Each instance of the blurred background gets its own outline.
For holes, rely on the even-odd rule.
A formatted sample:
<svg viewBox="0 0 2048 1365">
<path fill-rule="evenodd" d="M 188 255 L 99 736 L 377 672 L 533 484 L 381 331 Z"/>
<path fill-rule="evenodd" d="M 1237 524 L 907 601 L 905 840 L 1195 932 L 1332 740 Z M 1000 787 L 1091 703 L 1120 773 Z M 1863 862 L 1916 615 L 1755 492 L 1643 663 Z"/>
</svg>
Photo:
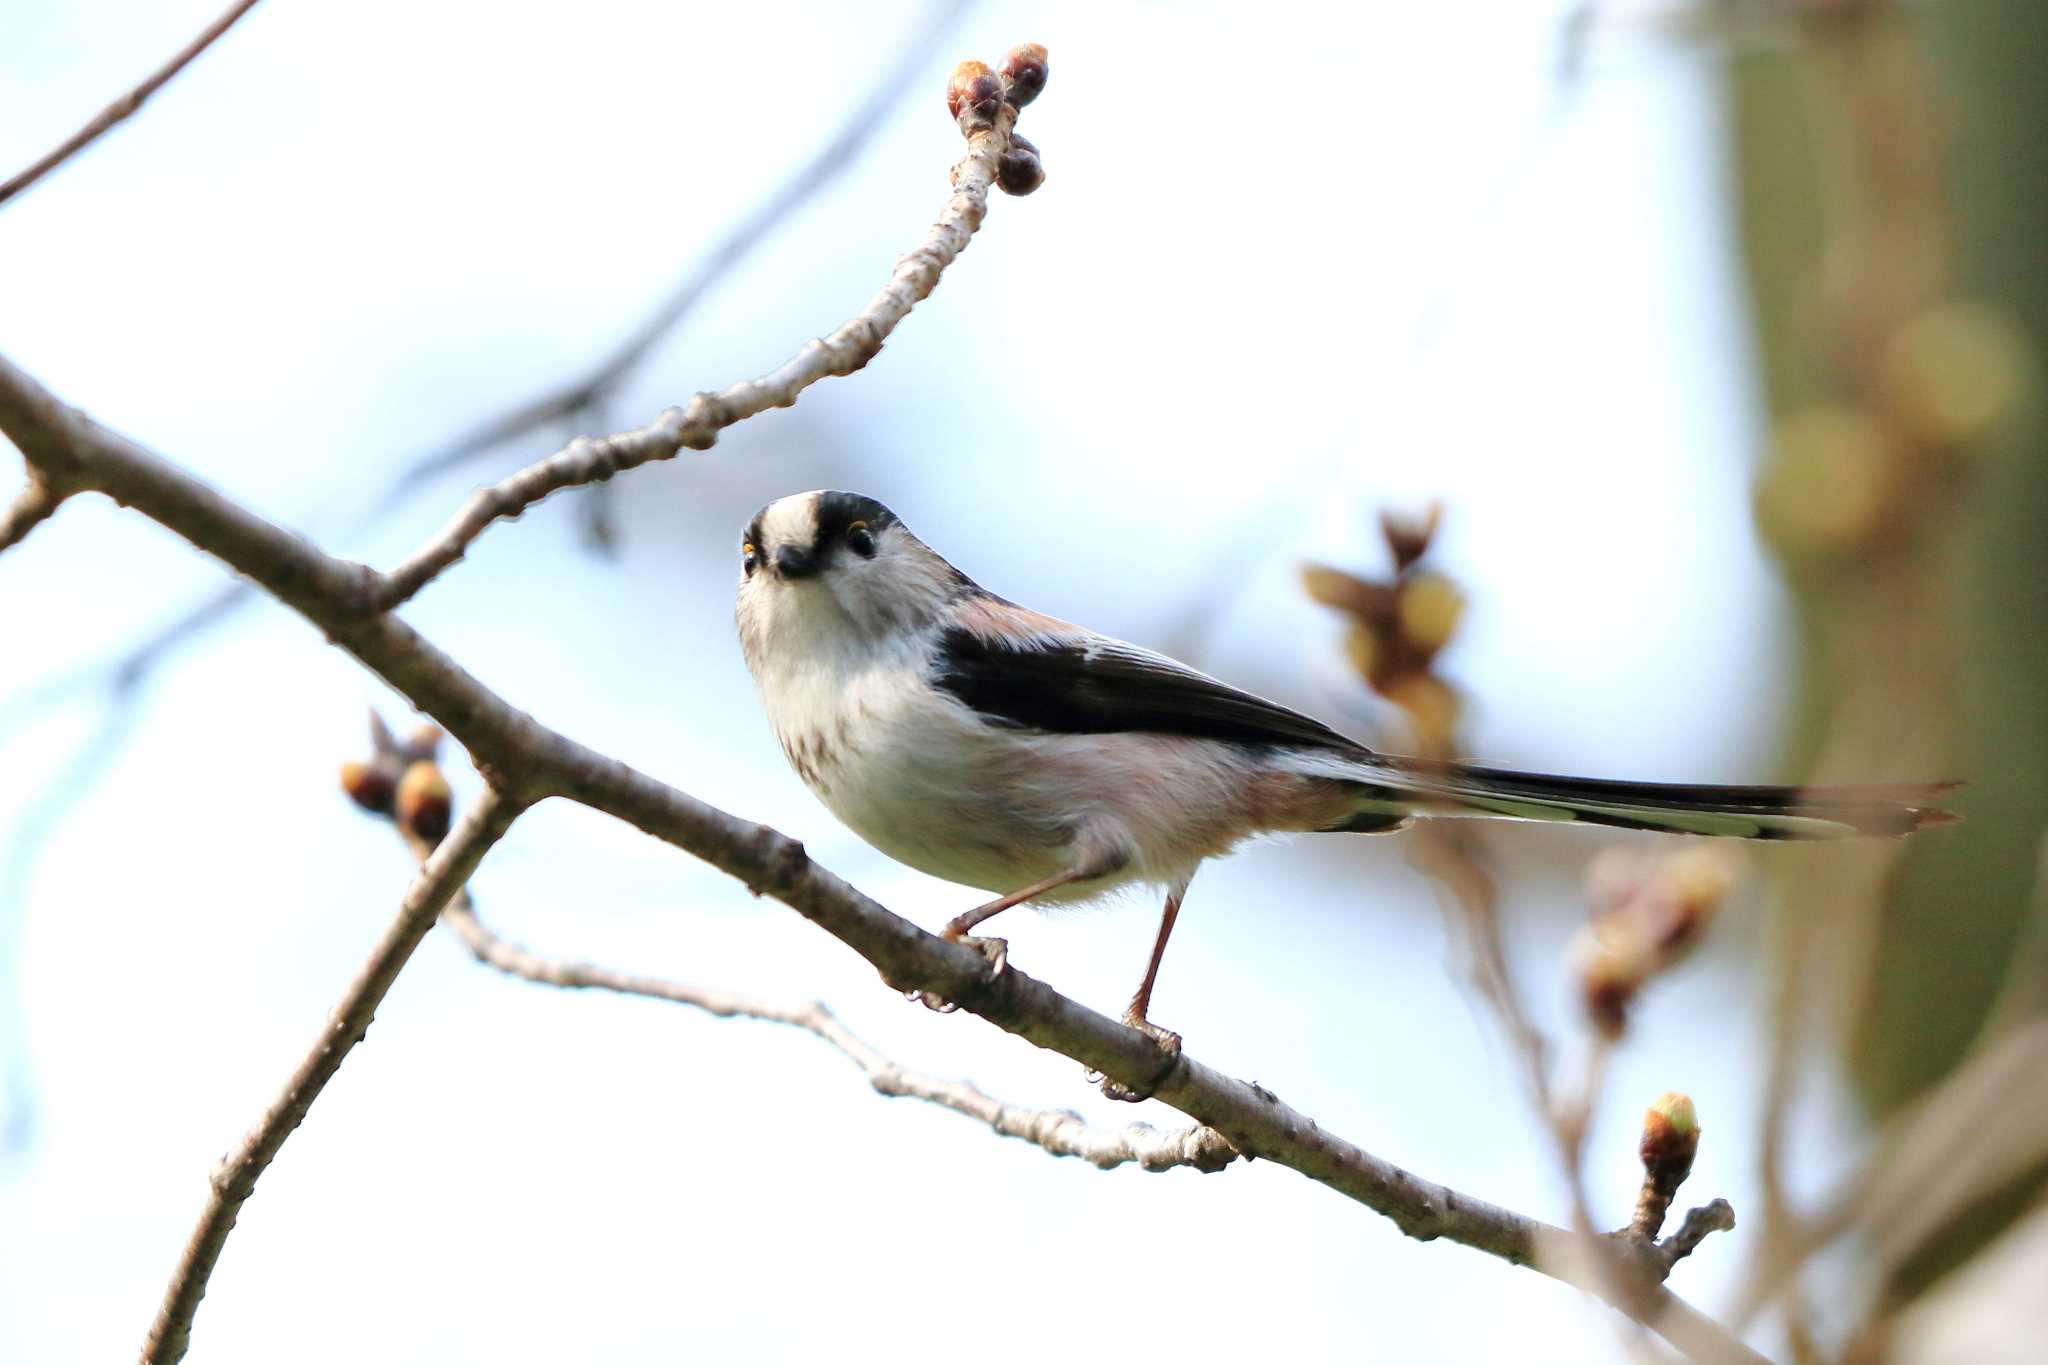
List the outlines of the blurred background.
<svg viewBox="0 0 2048 1365">
<path fill-rule="evenodd" d="M 403 614 L 519 707 L 700 797 L 793 834 L 836 873 L 933 928 L 979 897 L 897 867 L 838 826 L 789 772 L 757 710 L 730 628 L 739 531 L 762 502 L 819 485 L 871 493 L 993 591 L 1146 644 L 1399 749 L 1408 725 L 1353 669 L 1343 620 L 1303 592 L 1305 562 L 1386 577 L 1378 514 L 1445 508 L 1431 560 L 1465 602 L 1439 671 L 1460 693 L 1462 746 L 1508 766 L 1701 782 L 1966 777 L 1965 825 L 1898 847 L 1765 848 L 1698 954 L 1641 998 L 1594 1109 L 1585 1176 L 1597 1223 L 1628 1220 L 1641 1107 L 1671 1088 L 1693 1095 L 1707 1135 L 1682 1203 L 1727 1196 L 1742 1222 L 1677 1267 L 1674 1290 L 1719 1312 L 1953 1069 L 2040 1014 L 2046 977 L 2028 926 L 2048 805 L 2048 480 L 2032 398 L 2047 315 L 2041 8 L 2019 0 L 1882 3 L 1323 5 L 900 3 L 663 7 L 603 0 L 545 14 L 378 0 L 337 8 L 271 0 L 124 126 L 0 213 L 0 349 L 63 397 L 333 551 L 388 566 L 441 524 L 475 483 L 773 365 L 855 313 L 939 212 L 960 144 L 939 95 L 956 59 L 1047 43 L 1051 86 L 1023 120 L 1049 175 L 1031 199 L 998 199 L 975 243 L 870 365 L 689 454 L 501 525 Z M 847 1061 L 800 1033 L 500 978 L 436 934 L 239 1220 L 195 1326 L 196 1360 L 789 1359 L 932 1347 L 977 1357 L 1626 1360 L 1641 1346 L 1570 1289 L 1457 1246 L 1426 1244 L 1284 1168 L 1102 1173 L 868 1089 Z M 413 870 L 403 845 L 336 790 L 373 706 L 412 718 L 286 610 L 252 599 L 133 653 L 223 587 L 222 570 L 139 516 L 81 497 L 0 565 L 0 1359 L 107 1359 L 138 1345 L 221 1154 L 256 1119 L 395 906 Z M 1561 1222 L 1568 1194 L 1513 1051 L 1469 993 L 1435 888 L 1396 837 L 1262 844 L 1202 874 L 1153 1005 L 1202 1061 L 1261 1084 L 1366 1149 L 1485 1199 Z M 973 1020 L 909 1006 L 836 942 L 687 857 L 593 814 L 552 804 L 524 819 L 473 886 L 488 921 L 541 952 L 832 1007 L 899 1062 L 1114 1124 L 1179 1116 L 1103 1102 L 1074 1067 Z M 1753 1318 L 1748 1339 L 1779 1358 L 2017 1361 L 2042 1322 L 2041 1153 L 2020 1154 L 1901 1234 L 1841 1238 Z M 217 0 L 87 6 L 12 0 L 0 45 L 0 172 L 28 163 L 201 29 Z M 601 400 L 422 477 L 418 462 L 486 418 L 557 388 L 610 352 L 907 61 L 882 118 Z M 1566 961 L 1596 832 L 1488 830 L 1510 961 L 1564 1065 L 1587 1037 Z M 1099 1010 L 1122 1006 L 1152 938 L 1154 906 L 1006 920 L 1014 962 Z"/>
</svg>

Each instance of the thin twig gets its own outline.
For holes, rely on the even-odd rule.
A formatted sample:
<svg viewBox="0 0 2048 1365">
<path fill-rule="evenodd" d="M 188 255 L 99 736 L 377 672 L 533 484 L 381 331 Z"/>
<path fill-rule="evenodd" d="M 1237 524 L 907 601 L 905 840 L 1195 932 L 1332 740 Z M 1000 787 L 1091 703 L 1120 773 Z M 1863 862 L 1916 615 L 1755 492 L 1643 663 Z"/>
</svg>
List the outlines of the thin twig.
<svg viewBox="0 0 2048 1365">
<path fill-rule="evenodd" d="M 1090 1126 L 1080 1114 L 1067 1110 L 1035 1109 L 1005 1104 L 964 1081 L 946 1080 L 899 1066 L 850 1031 L 823 1002 L 786 1004 L 578 963 L 545 958 L 497 936 L 478 919 L 472 899 L 465 891 L 450 902 L 440 918 L 480 962 L 506 974 L 540 984 L 569 989 L 593 989 L 684 1004 L 722 1018 L 748 1018 L 802 1029 L 832 1045 L 862 1069 L 872 1087 L 882 1095 L 919 1099 L 973 1118 L 1001 1135 L 1028 1141 L 1055 1155 L 1079 1157 L 1104 1170 L 1132 1162 L 1151 1172 L 1186 1166 L 1204 1172 L 1219 1172 L 1239 1155 L 1215 1130 L 1200 1126 L 1167 1131 L 1139 1122 L 1114 1131 Z"/>
<path fill-rule="evenodd" d="M 542 394 L 489 418 L 408 466 L 387 489 L 371 515 L 377 521 L 425 484 L 503 443 L 556 422 L 570 420 L 603 403 L 638 367 L 655 346 L 695 310 L 699 303 L 808 199 L 847 170 L 908 85 L 932 60 L 941 42 L 975 0 L 939 0 L 902 52 L 840 129 L 722 237 L 689 274 L 597 364 Z"/>
<path fill-rule="evenodd" d="M 601 438 L 578 438 L 561 451 L 496 484 L 478 490 L 443 530 L 381 580 L 375 601 L 380 610 L 398 607 L 462 557 L 471 543 L 496 520 L 519 517 L 526 509 L 561 489 L 605 480 L 637 466 L 674 457 L 684 449 L 710 449 L 723 429 L 771 408 L 792 406 L 804 389 L 826 377 L 851 375 L 867 364 L 914 305 L 929 295 L 947 266 L 965 249 L 984 218 L 1000 158 L 1009 147 L 1017 109 L 1004 103 L 992 119 L 977 120 L 970 109 L 959 116 L 969 149 L 952 170 L 953 193 L 923 243 L 899 260 L 889 281 L 856 316 L 822 339 L 813 340 L 776 370 L 716 393 L 700 392 L 684 407 L 669 409 L 647 426 Z"/>
<path fill-rule="evenodd" d="M 260 1120 L 213 1171 L 206 1206 L 177 1266 L 141 1354 L 142 1365 L 167 1365 L 182 1358 L 188 1347 L 193 1319 L 224 1244 L 260 1176 L 371 1024 L 376 1009 L 447 900 L 468 880 L 485 854 L 507 830 L 524 806 L 489 789 L 421 870 L 392 921 L 330 1015 L 314 1044 Z"/>
<path fill-rule="evenodd" d="M 139 84 L 107 106 L 61 144 L 0 186 L 0 206 L 6 203 L 84 149 L 110 129 L 135 114 L 150 97 L 218 39 L 259 1 L 238 0 L 179 52 Z"/>
<path fill-rule="evenodd" d="M 398 507 L 442 475 L 507 442 L 601 406 L 667 336 L 804 201 L 850 167 L 879 128 L 890 108 L 932 58 L 943 38 L 975 0 L 940 0 L 894 64 L 826 144 L 724 235 L 700 264 L 594 367 L 474 424 L 467 431 L 408 460 L 359 519 L 341 529 L 347 539 L 383 522 Z M 80 689 L 106 689 L 110 709 L 128 706 L 145 678 L 173 649 L 224 619 L 254 594 L 251 583 L 235 581 L 180 612 L 111 661 L 50 680 L 9 701 L 0 720 L 0 738 L 11 720 L 23 720 Z M 105 724 L 110 731 L 120 720 L 110 713 Z"/>
<path fill-rule="evenodd" d="M 1453 1240 L 1584 1287 L 1631 1313 L 1647 1298 L 1650 1325 L 1682 1350 L 1703 1360 L 1762 1359 L 1661 1287 L 1619 1297 L 1604 1277 L 1581 1275 L 1556 1248 L 1573 1242 L 1572 1234 L 1419 1177 L 1327 1132 L 1268 1092 L 1211 1070 L 1188 1055 L 1166 1059 L 1150 1037 L 1079 1004 L 1013 967 L 995 974 L 979 951 L 941 939 L 882 907 L 809 859 L 799 843 L 766 826 L 740 820 L 552 731 L 511 706 L 401 620 L 359 610 L 364 569 L 321 552 L 63 403 L 11 364 L 0 358 L 0 426 L 30 461 L 70 486 L 107 493 L 257 581 L 446 729 L 511 800 L 559 795 L 604 811 L 711 864 L 789 906 L 859 953 L 897 989 L 927 991 L 1026 1039 L 1157 1098 L 1224 1136 L 1238 1151 L 1287 1166 L 1385 1215 L 1410 1237 Z"/>
</svg>

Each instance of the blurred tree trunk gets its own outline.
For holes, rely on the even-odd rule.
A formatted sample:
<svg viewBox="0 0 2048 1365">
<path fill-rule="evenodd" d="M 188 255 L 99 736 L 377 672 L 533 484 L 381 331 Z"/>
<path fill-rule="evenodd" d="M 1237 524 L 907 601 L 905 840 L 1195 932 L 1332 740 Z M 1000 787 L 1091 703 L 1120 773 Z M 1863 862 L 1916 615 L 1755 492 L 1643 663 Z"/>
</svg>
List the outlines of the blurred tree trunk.
<svg viewBox="0 0 2048 1365">
<path fill-rule="evenodd" d="M 1901 334 L 1936 311 L 1994 323 L 1942 359 L 1966 388 L 1998 370 L 2035 382 L 2039 340 L 2048 336 L 2048 131 L 2048 7 L 2039 0 L 1955 0 L 1927 5 L 1809 4 L 1800 45 L 1728 62 L 1734 190 L 1777 463 L 1801 413 L 1867 414 L 1891 458 L 1897 459 Z M 1788 768 L 1801 777 L 1825 762 L 1861 702 L 1866 724 L 1911 727 L 1932 737 L 1948 768 L 1944 773 L 1861 772 L 1864 779 L 1954 775 L 1970 782 L 1955 802 L 1966 823 L 1911 841 L 1902 862 L 1882 873 L 1867 989 L 1841 1041 L 1858 1091 L 1875 1114 L 1887 1113 L 1950 1069 L 1972 1041 L 2005 977 L 2032 896 L 2048 809 L 2048 472 L 2041 427 L 2021 381 L 1981 429 L 1939 452 L 1905 442 L 1921 469 L 1890 485 L 1898 505 L 1819 550 L 1772 526 L 1771 463 L 1764 465 L 1759 505 L 1765 531 L 1782 552 L 1796 607 L 1801 691 Z M 2019 1210 L 2005 1200 L 1893 1287 L 1907 1293 Z M 1798 483 L 1838 514 L 1856 471 L 1849 440 Z M 1915 200 L 1915 162 L 1925 156 L 1927 203 Z M 1822 935 L 1815 952 L 1850 952 Z M 1847 419 L 1829 430 L 1866 430 Z"/>
</svg>

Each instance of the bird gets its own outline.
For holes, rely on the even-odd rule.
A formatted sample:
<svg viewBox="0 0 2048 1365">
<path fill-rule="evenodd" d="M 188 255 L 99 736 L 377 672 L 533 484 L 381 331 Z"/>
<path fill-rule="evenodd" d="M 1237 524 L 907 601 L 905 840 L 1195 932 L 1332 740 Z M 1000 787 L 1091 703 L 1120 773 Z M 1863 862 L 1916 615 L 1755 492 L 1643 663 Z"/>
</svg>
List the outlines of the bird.
<svg viewBox="0 0 2048 1365">
<path fill-rule="evenodd" d="M 1123 1020 L 1175 1054 L 1181 1039 L 1148 1019 L 1160 965 L 1189 885 L 1201 864 L 1263 834 L 1394 832 L 1417 818 L 1476 816 L 1756 839 L 1899 836 L 1955 818 L 1937 803 L 1949 782 L 1818 788 L 1682 784 L 1547 775 L 1375 752 L 1317 719 L 1204 674 L 1162 654 L 1035 611 L 984 589 L 918 538 L 884 503 L 858 493 L 814 489 L 763 506 L 743 531 L 735 620 L 742 653 L 775 736 L 795 773 L 843 824 L 889 858 L 936 877 L 995 894 L 946 923 L 941 936 L 982 948 L 1000 969 L 1005 945 L 969 932 L 1016 904 L 1071 904 L 1148 886 L 1164 896 L 1159 932 Z M 1105 1082 L 1114 1098 L 1140 1097 Z"/>
</svg>

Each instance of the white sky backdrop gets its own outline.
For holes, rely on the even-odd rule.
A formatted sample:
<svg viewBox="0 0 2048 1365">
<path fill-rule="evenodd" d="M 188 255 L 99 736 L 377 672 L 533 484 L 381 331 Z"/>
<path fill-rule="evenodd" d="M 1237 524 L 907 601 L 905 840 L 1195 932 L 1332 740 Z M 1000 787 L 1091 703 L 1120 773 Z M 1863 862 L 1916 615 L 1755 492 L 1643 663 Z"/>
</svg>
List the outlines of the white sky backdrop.
<svg viewBox="0 0 2048 1365">
<path fill-rule="evenodd" d="M 853 168 L 730 277 L 607 414 L 613 427 L 766 368 L 856 310 L 938 211 L 959 144 L 937 97 L 951 59 L 1037 38 L 1052 48 L 1052 88 L 1024 120 L 1050 171 L 1038 196 L 997 202 L 972 248 L 867 370 L 618 487 L 622 553 L 590 556 L 569 499 L 496 529 L 406 617 L 544 721 L 741 814 L 772 821 L 884 902 L 935 926 L 974 896 L 899 869 L 840 829 L 787 770 L 755 708 L 728 624 L 738 530 L 760 502 L 819 484 L 872 492 L 984 584 L 1353 724 L 1372 719 L 1341 666 L 1336 622 L 1298 593 L 1305 556 L 1379 569 L 1376 510 L 1448 502 L 1441 561 L 1473 598 L 1450 668 L 1475 696 L 1477 749 L 1503 762 L 1614 775 L 1714 780 L 1767 776 L 1784 673 L 1778 600 L 1746 517 L 1752 399 L 1706 59 L 1624 24 L 1561 86 L 1564 5 L 979 5 Z M 1408 1244 L 1380 1219 L 1281 1169 L 1105 1175 L 868 1089 L 814 1040 L 641 1002 L 546 992 L 482 972 L 437 935 L 244 1213 L 198 1319 L 195 1361 L 812 1359 L 916 1354 L 1205 1359 L 1237 1351 L 1353 1361 L 1588 1361 L 1619 1352 L 1607 1317 L 1552 1283 L 1457 1247 Z M 0 348 L 67 398 L 290 525 L 335 527 L 413 453 L 597 355 L 838 121 L 927 12 L 918 4 L 508 7 L 272 0 L 102 146 L 0 213 Z M 137 1346 L 218 1156 L 257 1115 L 395 905 L 410 871 L 399 844 L 334 790 L 381 689 L 284 611 L 248 610 L 160 674 L 117 761 L 0 885 L 0 1027 L 12 1142 L 0 1160 L 0 1360 L 117 1359 Z M 1563 1197 L 1502 1052 L 1450 976 L 1434 900 L 1390 839 L 1257 847 L 1197 883 L 1155 1006 L 1202 1060 L 1263 1082 L 1340 1134 L 1479 1196 L 1559 1219 Z M 792 997 L 821 996 L 907 1065 L 964 1075 L 1009 1100 L 1175 1123 L 1100 1101 L 1072 1067 L 973 1021 L 909 1007 L 831 940 L 675 852 L 586 812 L 546 807 L 521 824 L 476 884 L 487 919 L 538 950 Z M 1640 1106 L 1667 1087 L 1694 1093 L 1710 1134 L 1690 1193 L 1753 1209 L 1755 904 L 1644 1009 L 1593 1142 L 1601 1217 L 1625 1219 Z M 0 704 L 214 589 L 220 571 L 141 519 L 83 498 L 0 562 Z M 0 168 L 24 163 L 198 30 L 217 3 L 8 3 L 0 49 Z M 1122 1005 L 1154 928 L 1152 907 L 1005 922 L 1019 964 L 1101 1009 Z M 1515 937 L 1539 1007 L 1563 1018 L 1559 954 L 1593 836 L 1508 830 Z M 34 824 L 100 713 L 89 697 L 0 735 L 0 820 Z M 442 521 L 471 483 L 555 448 L 555 432 L 452 479 L 343 552 L 386 565 Z M 1714 1241 L 1673 1283 L 1710 1306 L 1749 1256 L 1753 1227 Z"/>
</svg>

